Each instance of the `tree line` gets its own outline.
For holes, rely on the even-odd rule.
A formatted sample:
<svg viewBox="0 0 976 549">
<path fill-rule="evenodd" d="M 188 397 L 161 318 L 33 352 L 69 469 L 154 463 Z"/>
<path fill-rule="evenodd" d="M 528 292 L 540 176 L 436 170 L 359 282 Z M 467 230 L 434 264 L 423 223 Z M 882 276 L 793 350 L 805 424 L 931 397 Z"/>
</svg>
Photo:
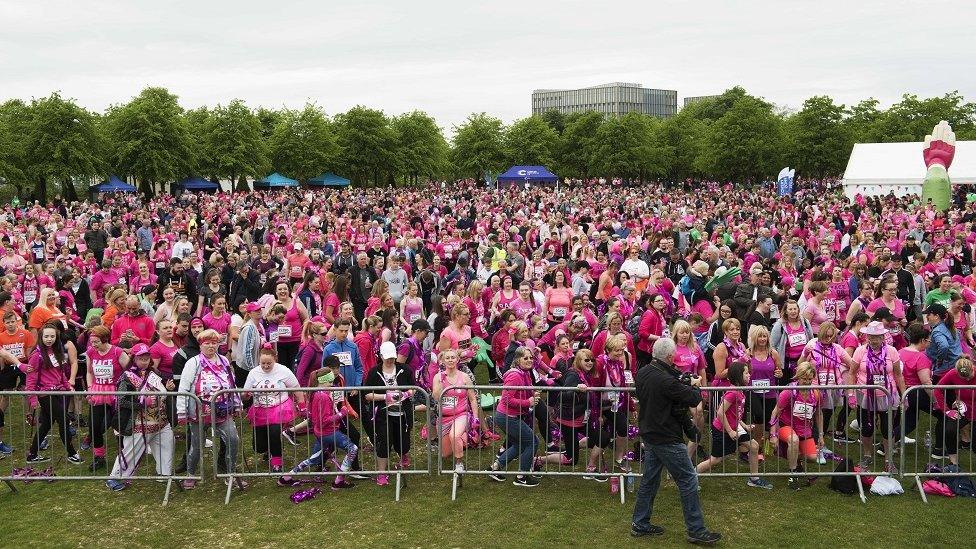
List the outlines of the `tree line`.
<svg viewBox="0 0 976 549">
<path fill-rule="evenodd" d="M 330 170 L 361 184 L 414 184 L 429 179 L 478 178 L 497 173 L 514 164 L 545 165 L 562 178 L 618 177 L 638 180 L 702 178 L 735 181 L 754 181 L 773 176 L 785 164 L 796 168 L 799 176 L 818 177 L 841 174 L 855 142 L 920 141 L 939 120 L 949 120 L 959 139 L 976 139 L 976 104 L 966 101 L 957 91 L 925 99 L 906 93 L 899 102 L 883 110 L 875 98 L 847 107 L 826 96 L 809 97 L 798 110 L 785 110 L 736 86 L 719 96 L 686 106 L 669 120 L 633 113 L 615 119 L 592 111 L 567 115 L 551 111 L 507 124 L 485 113 L 475 113 L 454 128 L 450 143 L 433 118 L 421 110 L 395 116 L 362 105 L 331 116 L 311 102 L 300 109 L 251 108 L 238 98 L 225 105 L 184 110 L 175 95 L 163 88 L 149 87 L 128 102 L 95 113 L 56 93 L 29 102 L 13 99 L 0 104 L 0 182 L 10 194 L 42 200 L 57 195 L 72 201 L 110 173 L 133 179 L 143 193 L 152 194 L 188 176 L 231 181 L 237 189 L 273 171 L 304 181 Z"/>
</svg>

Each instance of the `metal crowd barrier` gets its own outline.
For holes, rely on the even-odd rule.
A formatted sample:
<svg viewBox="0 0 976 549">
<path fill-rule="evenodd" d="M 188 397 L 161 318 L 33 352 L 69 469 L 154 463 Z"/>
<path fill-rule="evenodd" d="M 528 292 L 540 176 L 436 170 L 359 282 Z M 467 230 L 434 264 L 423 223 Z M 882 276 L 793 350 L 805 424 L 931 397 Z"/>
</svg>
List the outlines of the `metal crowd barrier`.
<svg viewBox="0 0 976 549">
<path fill-rule="evenodd" d="M 880 385 L 837 385 L 810 385 L 810 390 L 818 390 L 821 404 L 819 411 L 824 417 L 824 446 L 816 445 L 816 453 L 804 454 L 802 445 L 805 441 L 799 441 L 797 463 L 803 467 L 798 471 L 790 470 L 783 439 L 777 440 L 778 449 L 771 445 L 768 419 L 776 405 L 776 399 L 765 397 L 784 391 L 803 391 L 802 387 L 793 385 L 779 386 L 709 387 L 700 389 L 713 397 L 708 399 L 713 407 L 731 390 L 742 391 L 745 396 L 745 419 L 750 420 L 764 418 L 761 430 L 759 421 L 750 421 L 754 428 L 751 439 L 757 442 L 757 462 L 762 455 L 757 472 L 753 473 L 750 452 L 742 453 L 738 447 L 710 470 L 697 473 L 701 477 L 725 477 L 794 478 L 799 487 L 811 485 L 820 477 L 854 477 L 862 502 L 866 502 L 862 476 L 897 476 L 892 456 L 896 442 L 893 437 L 897 416 L 897 410 L 880 411 L 869 414 L 859 408 L 861 391 L 872 390 L 882 393 L 885 399 L 891 399 L 892 392 Z M 707 421 L 701 435 L 702 446 L 713 441 L 711 424 L 717 412 L 714 408 L 705 417 Z M 836 466 L 848 460 L 861 470 L 838 471 Z M 849 406 L 847 393 L 854 391 L 858 406 Z M 866 430 L 862 422 L 870 416 L 871 423 L 883 423 Z M 817 439 L 816 415 L 813 417 L 813 437 L 814 445 Z M 704 459 L 694 461 L 698 465 L 713 454 L 710 447 Z M 787 403 L 802 402 L 794 396 Z M 849 437 L 851 431 L 857 432 L 860 436 Z M 870 436 L 864 437 L 865 430 L 870 431 Z M 840 433 L 846 440 L 834 436 Z"/>
<path fill-rule="evenodd" d="M 443 396 L 437 403 L 436 428 L 431 431 L 438 436 L 438 473 L 452 475 L 452 501 L 456 499 L 465 475 L 492 476 L 506 480 L 513 479 L 513 471 L 506 470 L 509 464 L 516 461 L 519 470 L 514 472 L 514 477 L 529 476 L 535 479 L 559 476 L 578 477 L 611 483 L 623 504 L 625 488 L 632 492 L 641 473 L 629 470 L 641 448 L 635 432 L 636 409 L 630 409 L 625 403 L 633 393 L 633 388 L 591 388 L 584 392 L 574 387 L 469 385 L 452 387 L 500 396 L 502 390 L 539 391 L 540 401 L 524 419 L 504 419 L 496 410 L 480 410 L 480 429 L 459 433 L 466 420 L 444 415 Z M 590 394 L 595 400 L 594 407 L 605 401 L 608 408 L 586 414 L 582 425 L 575 426 L 579 421 L 559 421 L 559 409 L 572 410 L 582 398 L 589 404 Z M 446 455 L 454 455 L 456 446 L 449 442 L 458 436 L 466 439 L 463 461 L 445 464 Z M 490 468 L 498 460 L 506 461 L 500 470 Z M 531 460 L 520 464 L 520 455 L 530 455 Z M 466 424 L 471 427 L 473 417 L 468 417 Z M 501 453 L 512 447 L 508 455 Z"/>
<path fill-rule="evenodd" d="M 234 486 L 243 490 L 246 486 L 243 480 L 250 478 L 275 478 L 280 485 L 293 486 L 309 483 L 324 483 L 325 479 L 343 477 L 347 481 L 375 479 L 379 483 L 395 482 L 395 500 L 399 502 L 406 475 L 429 474 L 433 463 L 432 448 L 420 441 L 419 432 L 427 420 L 425 412 L 430 407 L 430 396 L 419 386 L 380 387 L 358 386 L 351 387 L 219 390 L 210 399 L 212 450 L 216 476 L 228 483 L 224 503 L 229 503 Z M 312 413 L 314 394 L 326 391 L 338 408 L 353 409 L 355 414 L 349 413 L 339 424 L 342 437 L 318 437 L 314 435 L 312 424 L 299 414 L 293 421 L 256 426 L 248 419 L 250 408 L 261 395 L 287 393 L 294 402 L 296 394 L 306 395 L 308 410 Z M 401 415 L 395 416 L 376 413 L 373 406 L 364 397 L 368 394 L 381 394 L 393 390 L 401 392 L 413 391 L 410 405 L 399 408 Z M 228 395 L 237 395 L 249 410 L 223 420 L 232 422 L 221 429 L 217 418 L 218 408 L 215 404 Z M 222 440 L 232 449 L 236 449 L 229 462 L 221 463 L 219 448 Z M 346 440 L 357 447 L 350 460 L 348 450 L 336 446 L 346 445 Z M 294 427 L 290 438 L 283 437 L 281 432 Z M 282 463 L 276 471 L 273 461 Z M 243 464 L 243 470 L 237 471 L 237 463 Z M 385 467 L 379 462 L 386 459 Z"/>
<path fill-rule="evenodd" d="M 200 406 L 200 399 L 190 393 L 121 391 L 2 391 L 0 397 L 9 399 L 6 412 L 5 441 L 18 441 L 10 454 L 0 461 L 0 477 L 11 490 L 16 492 L 15 482 L 90 480 L 128 482 L 153 480 L 167 483 L 162 505 L 167 505 L 174 483 L 182 490 L 180 482 L 186 480 L 201 481 L 202 474 L 174 474 L 174 458 L 184 455 L 186 444 L 177 439 L 185 438 L 175 419 L 175 401 L 177 397 L 194 399 Z M 148 436 L 134 433 L 130 436 L 121 436 L 119 408 L 111 405 L 93 405 L 86 399 L 90 396 L 140 396 L 166 399 L 165 425 Z M 35 447 L 37 456 L 63 451 L 66 455 L 44 461 L 28 462 L 28 453 Z M 146 455 L 151 455 L 155 462 L 155 474 L 139 470 Z M 134 425 L 152 425 L 152 419 L 147 423 L 145 415 L 135 411 Z M 38 407 L 32 410 L 27 401 L 33 397 L 39 398 Z M 104 465 L 92 470 L 96 457 L 103 457 Z M 190 436 L 204 437 L 198 424 Z M 96 446 L 105 450 L 103 456 L 95 456 Z M 68 459 L 76 454 L 82 459 L 79 463 Z M 90 471 L 89 476 L 76 471 Z M 13 417 L 27 420 L 14 421 Z"/>
<path fill-rule="evenodd" d="M 643 474 L 642 444 L 637 433 L 636 412 L 625 404 L 614 406 L 625 395 L 634 396 L 633 388 L 591 388 L 581 391 L 575 388 L 533 386 L 507 387 L 483 385 L 454 386 L 454 389 L 499 395 L 503 389 L 539 391 L 540 403 L 518 421 L 501 417 L 495 411 L 479 410 L 481 429 L 458 433 L 474 423 L 471 414 L 465 419 L 458 414 L 446 417 L 442 406 L 437 406 L 438 473 L 452 475 L 452 500 L 456 499 L 465 475 L 488 476 L 507 481 L 525 475 L 540 479 L 552 476 L 582 477 L 587 480 L 610 482 L 612 493 L 617 491 L 623 504 L 626 492 L 634 492 Z M 751 450 L 740 454 L 738 447 L 720 462 L 711 464 L 710 470 L 701 472 L 700 477 L 722 477 L 795 478 L 795 485 L 810 483 L 818 477 L 852 476 L 856 479 L 862 500 L 866 502 L 861 476 L 893 476 L 893 413 L 889 411 L 871 416 L 872 422 L 887 422 L 886 429 L 875 428 L 869 440 L 834 441 L 834 432 L 840 430 L 825 424 L 825 442 L 810 459 L 800 456 L 797 463 L 803 463 L 802 470 L 790 472 L 785 455 L 781 459 L 777 448 L 764 449 L 759 439 L 755 450 L 758 466 L 753 471 Z M 699 465 L 709 460 L 712 435 L 711 421 L 715 412 L 702 406 L 701 411 L 689 410 L 688 422 L 697 424 L 700 444 L 689 448 L 692 463 Z M 708 387 L 701 390 L 719 398 L 730 390 L 742 390 L 748 403 L 751 395 L 764 391 L 795 390 L 794 386 L 751 387 Z M 890 398 L 890 392 L 878 385 L 834 385 L 829 388 L 844 395 L 831 417 L 832 423 L 841 408 L 847 408 L 846 391 L 873 389 Z M 755 412 L 766 418 L 775 405 L 775 399 L 756 399 L 760 409 Z M 837 471 L 837 464 L 847 459 L 862 466 L 860 471 Z M 463 459 L 450 461 L 459 447 L 451 441 L 460 435 L 464 438 Z M 557 418 L 568 418 L 576 414 L 559 411 L 584 409 L 582 421 L 560 422 Z M 846 439 L 851 418 L 845 415 L 840 426 Z M 753 429 L 754 437 L 765 438 L 769 423 L 766 427 Z M 519 462 L 519 456 L 526 456 L 515 472 L 508 470 L 512 461 Z M 881 458 L 874 442 L 885 437 L 890 444 L 880 446 Z M 744 416 L 751 419 L 753 411 L 747 405 Z M 490 433 L 500 435 L 500 439 L 485 438 Z M 768 454 L 758 463 L 760 453 Z"/>
<path fill-rule="evenodd" d="M 900 440 L 900 461 L 904 477 L 913 478 L 923 502 L 928 502 L 923 486 L 924 479 L 942 480 L 953 477 L 973 475 L 976 471 L 972 449 L 972 423 L 965 418 L 965 413 L 971 410 L 975 402 L 961 402 L 961 407 L 952 392 L 961 389 L 976 390 L 976 385 L 921 385 L 908 388 L 904 396 L 904 409 L 899 426 Z M 936 408 L 935 392 L 944 392 L 945 411 Z M 950 464 L 958 467 L 958 471 L 945 471 Z M 911 435 L 915 435 L 915 440 L 910 442 Z M 952 413 L 953 417 L 949 417 L 947 412 Z M 921 416 L 922 411 L 927 417 Z"/>
</svg>

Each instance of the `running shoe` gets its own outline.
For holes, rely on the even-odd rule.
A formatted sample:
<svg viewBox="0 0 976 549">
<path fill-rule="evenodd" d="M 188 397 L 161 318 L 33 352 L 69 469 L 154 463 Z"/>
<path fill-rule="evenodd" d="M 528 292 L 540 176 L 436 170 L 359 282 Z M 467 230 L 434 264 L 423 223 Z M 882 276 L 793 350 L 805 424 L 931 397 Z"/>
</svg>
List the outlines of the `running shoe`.
<svg viewBox="0 0 976 549">
<path fill-rule="evenodd" d="M 0 442 L 0 454 L 5 455 L 9 455 L 13 453 L 13 448 L 9 446 L 5 443 L 4 442 Z"/>
<path fill-rule="evenodd" d="M 359 480 L 368 480 L 370 477 L 367 475 L 363 474 L 360 472 L 355 472 L 349 475 L 349 476 L 354 479 Z"/>
<path fill-rule="evenodd" d="M 44 437 L 40 442 L 38 448 L 41 452 L 47 449 L 49 444 L 48 442 L 48 438 Z"/>
<path fill-rule="evenodd" d="M 796 491 L 800 490 L 801 487 L 799 479 L 792 476 L 788 478 L 788 488 L 791 490 Z"/>
<path fill-rule="evenodd" d="M 125 483 L 117 480 L 110 479 L 105 482 L 106 486 L 111 490 L 116 492 L 124 490 L 126 487 Z"/>
<path fill-rule="evenodd" d="M 72 464 L 76 465 L 84 463 L 84 461 L 79 454 L 76 453 L 67 457 L 67 461 L 71 463 Z"/>
<path fill-rule="evenodd" d="M 389 485 L 389 476 L 385 474 L 382 474 L 377 476 L 376 483 L 379 486 L 385 486 Z"/>
<path fill-rule="evenodd" d="M 534 478 L 530 475 L 518 475 L 513 483 L 515 486 L 524 487 L 535 487 L 539 485 L 539 479 Z"/>
<path fill-rule="evenodd" d="M 89 470 L 93 472 L 97 471 L 97 470 L 105 468 L 107 465 L 105 458 L 100 456 L 94 456 L 92 464 L 89 466 Z"/>
<path fill-rule="evenodd" d="M 465 468 L 463 463 L 461 462 L 456 462 L 454 472 L 458 474 L 462 474 L 465 472 Z"/>
<path fill-rule="evenodd" d="M 273 465 L 275 466 L 271 466 L 271 472 L 274 473 L 282 473 L 283 469 L 282 470 L 282 466 L 278 465 Z"/>
<path fill-rule="evenodd" d="M 636 524 L 632 523 L 631 534 L 634 537 L 653 536 L 662 535 L 665 531 L 663 527 L 651 524 L 647 527 L 640 527 Z"/>
<path fill-rule="evenodd" d="M 90 437 L 86 435 L 86 436 L 82 438 L 80 445 L 81 450 L 87 450 L 91 449 L 91 441 Z"/>
<path fill-rule="evenodd" d="M 293 430 L 289 428 L 281 431 L 281 435 L 290 445 L 295 446 L 299 445 L 295 437 Z"/>
<path fill-rule="evenodd" d="M 896 465 L 891 461 L 886 461 L 884 470 L 891 475 L 898 475 L 898 470 Z"/>
<path fill-rule="evenodd" d="M 747 482 L 747 486 L 760 488 L 768 490 L 772 490 L 773 486 L 770 482 L 764 479 L 759 477 L 749 478 Z"/>
<path fill-rule="evenodd" d="M 946 459 L 947 457 L 943 449 L 939 448 L 935 448 L 933 447 L 931 451 L 931 457 L 934 459 Z"/>
<path fill-rule="evenodd" d="M 299 483 L 298 479 L 291 477 L 287 476 L 283 476 L 278 478 L 277 482 L 278 486 L 286 487 L 287 486 L 293 486 Z"/>
<path fill-rule="evenodd" d="M 904 437 L 903 438 L 903 442 L 906 444 L 914 444 L 916 443 L 916 439 L 906 436 Z"/>
<path fill-rule="evenodd" d="M 835 432 L 833 435 L 833 442 L 841 444 L 853 444 L 858 442 L 856 439 L 849 437 L 846 433 L 842 432 Z"/>
<path fill-rule="evenodd" d="M 41 463 L 50 461 L 49 457 L 38 454 L 36 454 L 31 456 L 31 455 L 27 456 L 26 461 L 28 463 Z"/>
<path fill-rule="evenodd" d="M 409 454 L 401 455 L 399 465 L 401 469 L 409 469 L 411 462 L 409 455 Z"/>
<path fill-rule="evenodd" d="M 338 490 L 353 488 L 355 485 L 349 482 L 344 479 L 340 480 L 333 482 L 331 487 L 333 491 L 340 491 Z"/>
<path fill-rule="evenodd" d="M 824 449 L 821 448 L 817 450 L 817 455 L 816 459 L 817 463 L 822 465 L 827 463 L 827 461 L 825 455 Z"/>
<path fill-rule="evenodd" d="M 849 425 L 850 429 L 854 430 L 855 431 L 860 432 L 860 428 L 859 421 L 855 419 L 851 421 Z"/>
<path fill-rule="evenodd" d="M 211 439 L 207 438 L 205 441 L 205 448 L 212 448 L 213 446 L 213 442 Z"/>
<path fill-rule="evenodd" d="M 706 530 L 700 534 L 690 535 L 687 536 L 687 541 L 695 545 L 712 546 L 718 543 L 722 536 L 718 533 Z"/>
<path fill-rule="evenodd" d="M 506 482 L 506 477 L 503 473 L 499 472 L 500 467 L 497 461 L 491 465 L 491 470 L 495 472 L 488 474 L 490 479 L 496 482 Z"/>
<path fill-rule="evenodd" d="M 196 488 L 197 481 L 192 479 L 186 479 L 181 482 L 182 489 L 187 490 L 191 490 Z"/>
</svg>

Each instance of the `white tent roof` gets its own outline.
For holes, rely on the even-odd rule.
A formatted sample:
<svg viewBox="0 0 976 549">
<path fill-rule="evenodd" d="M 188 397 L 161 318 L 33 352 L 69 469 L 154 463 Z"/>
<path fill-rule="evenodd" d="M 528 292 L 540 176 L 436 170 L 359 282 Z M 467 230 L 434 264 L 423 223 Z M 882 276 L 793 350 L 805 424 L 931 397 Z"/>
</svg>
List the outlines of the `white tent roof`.
<svg viewBox="0 0 976 549">
<path fill-rule="evenodd" d="M 897 143 L 860 143 L 855 145 L 851 154 L 844 177 L 843 182 L 846 194 L 851 197 L 858 193 L 868 196 L 884 194 L 894 190 L 896 195 L 901 195 L 919 192 L 926 170 L 922 155 L 924 142 L 901 142 Z M 953 163 L 949 170 L 949 175 L 953 184 L 976 184 L 976 141 L 961 141 L 956 143 L 956 151 Z"/>
</svg>

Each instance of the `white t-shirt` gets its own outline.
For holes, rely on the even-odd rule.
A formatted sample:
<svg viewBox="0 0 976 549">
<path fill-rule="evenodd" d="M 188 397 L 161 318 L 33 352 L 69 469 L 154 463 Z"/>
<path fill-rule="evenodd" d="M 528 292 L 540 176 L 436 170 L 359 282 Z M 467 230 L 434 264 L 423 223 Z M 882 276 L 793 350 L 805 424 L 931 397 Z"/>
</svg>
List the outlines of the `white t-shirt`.
<svg viewBox="0 0 976 549">
<path fill-rule="evenodd" d="M 238 335 L 240 330 L 244 323 L 243 317 L 239 314 L 232 315 L 230 327 L 236 327 L 238 330 Z M 231 360 L 237 360 L 237 358 L 241 356 L 240 351 L 240 338 L 238 338 L 233 344 L 231 348 Z"/>
<path fill-rule="evenodd" d="M 244 387 L 246 389 L 281 389 L 298 387 L 299 383 L 294 374 L 283 365 L 276 363 L 270 372 L 266 372 L 259 366 L 249 371 Z M 286 401 L 289 397 L 288 392 L 265 392 L 261 393 L 254 393 L 253 405 L 261 407 L 274 407 Z"/>
</svg>

